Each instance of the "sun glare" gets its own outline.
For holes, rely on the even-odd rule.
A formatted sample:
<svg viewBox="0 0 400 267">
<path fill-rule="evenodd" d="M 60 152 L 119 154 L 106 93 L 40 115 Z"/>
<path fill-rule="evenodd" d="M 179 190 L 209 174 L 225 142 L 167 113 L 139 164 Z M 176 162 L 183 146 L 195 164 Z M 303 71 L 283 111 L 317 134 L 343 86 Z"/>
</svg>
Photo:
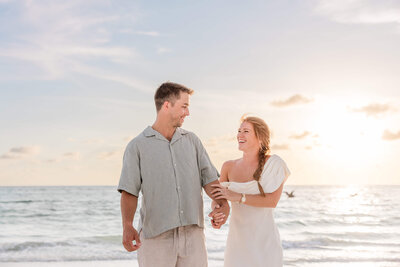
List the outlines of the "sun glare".
<svg viewBox="0 0 400 267">
<path fill-rule="evenodd" d="M 320 113 L 316 115 L 314 124 L 315 130 L 319 136 L 319 141 L 314 145 L 319 148 L 326 158 L 332 160 L 336 163 L 350 163 L 355 167 L 365 166 L 365 164 L 371 164 L 374 159 L 379 156 L 380 149 L 381 137 L 384 127 L 379 119 L 366 117 L 364 114 L 351 112 L 348 107 L 339 102 L 333 102 L 320 108 Z"/>
</svg>

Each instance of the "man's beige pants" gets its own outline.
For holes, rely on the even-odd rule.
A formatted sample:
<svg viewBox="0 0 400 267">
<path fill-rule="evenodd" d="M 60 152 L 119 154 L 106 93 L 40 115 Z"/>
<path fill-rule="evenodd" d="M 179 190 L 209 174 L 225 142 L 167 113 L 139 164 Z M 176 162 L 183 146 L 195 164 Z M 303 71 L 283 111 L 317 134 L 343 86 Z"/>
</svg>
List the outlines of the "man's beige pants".
<svg viewBox="0 0 400 267">
<path fill-rule="evenodd" d="M 196 225 L 190 225 L 171 229 L 153 238 L 145 239 L 140 231 L 140 239 L 142 244 L 138 251 L 138 262 L 140 267 L 204 267 L 208 266 L 207 259 L 207 253 L 205 245 L 205 238 L 203 228 L 201 228 Z"/>
</svg>

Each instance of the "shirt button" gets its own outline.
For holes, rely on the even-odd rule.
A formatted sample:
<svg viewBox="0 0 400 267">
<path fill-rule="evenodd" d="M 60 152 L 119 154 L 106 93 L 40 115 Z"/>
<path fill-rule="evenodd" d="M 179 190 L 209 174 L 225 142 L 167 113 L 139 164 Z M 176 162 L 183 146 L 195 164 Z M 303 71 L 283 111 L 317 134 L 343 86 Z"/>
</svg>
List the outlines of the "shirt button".
<svg viewBox="0 0 400 267">
<path fill-rule="evenodd" d="M 183 211 L 183 210 L 180 211 L 182 215 Z"/>
<path fill-rule="evenodd" d="M 176 168 L 176 163 L 174 165 Z"/>
<path fill-rule="evenodd" d="M 180 190 L 180 186 L 178 186 L 177 189 Z"/>
</svg>

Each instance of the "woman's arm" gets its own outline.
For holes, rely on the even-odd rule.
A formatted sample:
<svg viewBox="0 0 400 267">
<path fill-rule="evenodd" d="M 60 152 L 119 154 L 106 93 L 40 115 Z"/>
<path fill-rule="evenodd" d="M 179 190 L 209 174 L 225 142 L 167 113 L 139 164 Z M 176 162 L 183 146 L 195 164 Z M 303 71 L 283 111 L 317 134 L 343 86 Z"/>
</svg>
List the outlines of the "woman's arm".
<svg viewBox="0 0 400 267">
<path fill-rule="evenodd" d="M 246 200 L 244 204 L 251 206 L 258 207 L 262 207 L 275 208 L 277 205 L 280 199 L 282 193 L 283 187 L 283 182 L 280 187 L 275 191 L 271 193 L 265 193 L 265 197 L 260 194 L 252 195 L 254 194 L 247 195 L 245 196 Z"/>
<path fill-rule="evenodd" d="M 275 208 L 279 201 L 282 193 L 283 187 L 283 182 L 280 187 L 275 191 L 271 193 L 265 193 L 265 197 L 260 194 L 246 194 L 245 196 L 246 200 L 243 204 L 256 207 L 262 207 Z M 221 185 L 212 185 L 217 188 L 211 192 L 216 199 L 226 199 L 235 202 L 239 202 L 242 197 L 242 194 L 234 192 Z"/>
<path fill-rule="evenodd" d="M 219 180 L 220 184 L 222 182 L 228 182 L 229 180 L 229 175 L 228 175 L 231 168 L 234 163 L 234 161 L 235 160 L 225 161 L 221 168 L 221 172 Z"/>
</svg>

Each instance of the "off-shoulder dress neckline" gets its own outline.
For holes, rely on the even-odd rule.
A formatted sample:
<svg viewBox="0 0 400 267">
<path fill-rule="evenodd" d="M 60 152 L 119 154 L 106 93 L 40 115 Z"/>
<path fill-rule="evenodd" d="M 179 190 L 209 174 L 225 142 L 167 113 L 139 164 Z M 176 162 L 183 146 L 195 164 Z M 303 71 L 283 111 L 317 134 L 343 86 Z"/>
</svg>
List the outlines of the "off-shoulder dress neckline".
<svg viewBox="0 0 400 267">
<path fill-rule="evenodd" d="M 274 154 L 269 157 L 264 165 L 262 173 L 264 173 L 265 170 L 270 163 L 272 157 L 276 156 L 276 154 Z M 253 179 L 254 180 L 252 180 L 245 182 L 240 182 L 230 181 L 226 181 L 229 183 L 243 184 L 254 183 L 252 182 L 257 182 L 257 181 Z"/>
</svg>

